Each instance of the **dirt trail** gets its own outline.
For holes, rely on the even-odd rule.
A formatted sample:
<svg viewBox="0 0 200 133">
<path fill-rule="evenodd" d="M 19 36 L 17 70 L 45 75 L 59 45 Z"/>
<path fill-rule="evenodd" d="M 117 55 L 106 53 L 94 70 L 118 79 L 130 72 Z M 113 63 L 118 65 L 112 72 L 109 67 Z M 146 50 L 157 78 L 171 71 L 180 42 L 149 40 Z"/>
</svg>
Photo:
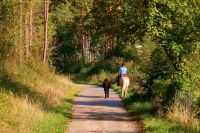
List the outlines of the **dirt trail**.
<svg viewBox="0 0 200 133">
<path fill-rule="evenodd" d="M 104 95 L 103 88 L 95 86 L 96 85 L 81 85 L 84 90 L 77 96 L 73 109 L 73 117 L 72 121 L 69 126 L 67 133 L 138 133 L 139 131 L 138 125 L 137 122 L 133 122 L 127 112 L 122 108 L 122 104 L 120 99 L 117 93 L 111 90 L 110 91 L 110 98 L 106 99 L 105 100 Z"/>
</svg>

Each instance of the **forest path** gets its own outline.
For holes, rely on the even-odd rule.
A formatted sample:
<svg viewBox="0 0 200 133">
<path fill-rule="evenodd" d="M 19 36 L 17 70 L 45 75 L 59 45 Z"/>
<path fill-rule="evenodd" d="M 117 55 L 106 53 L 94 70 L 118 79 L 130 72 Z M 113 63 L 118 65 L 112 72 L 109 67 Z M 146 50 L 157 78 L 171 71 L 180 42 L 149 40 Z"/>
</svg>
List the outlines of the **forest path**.
<svg viewBox="0 0 200 133">
<path fill-rule="evenodd" d="M 139 129 L 138 122 L 135 121 L 135 122 L 131 120 L 131 118 L 124 108 L 123 109 L 121 100 L 118 95 L 117 93 L 110 89 L 110 98 L 105 99 L 104 97 L 104 93 L 103 88 L 93 85 L 81 85 L 82 89 L 83 88 L 82 92 L 78 95 L 75 101 L 73 108 L 73 116 L 72 121 L 69 126 L 67 133 L 138 133 Z"/>
</svg>

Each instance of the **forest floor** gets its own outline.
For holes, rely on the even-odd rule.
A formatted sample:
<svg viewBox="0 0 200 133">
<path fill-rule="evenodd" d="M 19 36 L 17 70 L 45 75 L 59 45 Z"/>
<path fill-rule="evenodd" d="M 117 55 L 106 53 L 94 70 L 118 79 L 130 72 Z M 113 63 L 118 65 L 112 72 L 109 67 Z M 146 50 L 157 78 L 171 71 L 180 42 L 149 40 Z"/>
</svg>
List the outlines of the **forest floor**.
<svg viewBox="0 0 200 133">
<path fill-rule="evenodd" d="M 110 89 L 110 97 L 106 99 L 104 97 L 104 93 L 103 88 L 93 85 L 80 85 L 83 89 L 81 93 L 77 95 L 73 108 L 73 115 L 72 120 L 69 126 L 67 133 L 136 133 L 140 132 L 140 125 L 138 121 L 136 120 L 132 120 L 128 113 L 127 112 L 122 106 L 122 102 L 117 93 Z"/>
</svg>

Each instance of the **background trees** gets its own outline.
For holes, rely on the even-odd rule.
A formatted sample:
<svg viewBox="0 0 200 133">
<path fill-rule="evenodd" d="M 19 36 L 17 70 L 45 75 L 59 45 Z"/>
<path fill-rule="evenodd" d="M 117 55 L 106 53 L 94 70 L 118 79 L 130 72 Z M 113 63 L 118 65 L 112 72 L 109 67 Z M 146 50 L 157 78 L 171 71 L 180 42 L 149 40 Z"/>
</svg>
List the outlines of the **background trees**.
<svg viewBox="0 0 200 133">
<path fill-rule="evenodd" d="M 8 50 L 9 51 L 3 50 L 2 51 L 6 56 L 10 56 L 10 59 L 15 58 L 15 61 L 18 61 L 23 64 L 26 59 L 31 58 L 35 58 L 35 57 L 40 60 L 45 60 L 47 48 L 47 30 L 41 30 L 43 29 L 47 29 L 48 25 L 48 19 L 47 17 L 50 15 L 46 14 L 49 12 L 48 7 L 48 1 L 37 1 L 28 0 L 30 1 L 16 0 L 3 0 L 5 1 L 1 1 L 1 22 L 1 42 L 2 46 L 1 47 Z M 53 25 L 49 25 L 48 35 L 48 39 L 51 43 L 53 32 L 54 32 Z M 45 42 L 45 48 L 44 46 L 41 42 Z M 51 23 L 50 19 L 49 23 Z M 46 41 L 41 41 L 44 40 Z"/>
<path fill-rule="evenodd" d="M 42 1 L 38 0 L 4 0 L 0 2 L 0 67 L 2 72 L 5 67 L 6 62 L 14 62 L 15 64 L 26 65 L 34 60 L 47 63 L 54 67 L 58 72 L 65 73 L 79 73 L 83 72 L 87 75 L 111 73 L 116 72 L 117 68 L 121 62 L 126 62 L 129 69 L 129 73 L 137 87 L 133 86 L 133 88 L 144 88 L 152 92 L 150 96 L 153 100 L 160 99 L 160 108 L 168 108 L 178 99 L 187 99 L 188 95 L 192 97 L 190 109 L 197 111 L 199 107 L 199 85 L 200 75 L 198 69 L 200 65 L 199 61 L 200 45 L 200 2 L 197 0 L 188 1 L 188 0 L 120 0 L 86 0 L 82 1 L 78 0 L 52 0 L 50 1 L 46 0 Z M 161 92 L 162 85 L 166 85 Z M 164 110 L 165 113 L 171 109 Z"/>
<path fill-rule="evenodd" d="M 185 0 L 181 1 L 165 0 L 142 1 L 136 0 L 132 1 L 128 0 L 117 0 L 119 1 L 109 0 L 105 1 L 101 0 L 96 0 L 94 1 L 87 1 L 83 2 L 79 1 L 69 1 L 63 5 L 67 6 L 72 17 L 66 23 L 62 25 L 66 30 L 63 31 L 63 28 L 57 28 L 57 34 L 55 37 L 59 40 L 57 44 L 59 44 L 52 56 L 53 63 L 58 70 L 63 72 L 70 73 L 82 72 L 87 75 L 96 74 L 105 75 L 105 72 L 116 72 L 117 68 L 121 62 L 127 62 L 127 66 L 129 67 L 129 75 L 133 78 L 135 83 L 141 88 L 145 88 L 147 91 L 150 98 L 162 112 L 166 113 L 174 109 L 174 105 L 181 107 L 180 103 L 181 99 L 187 101 L 188 107 L 190 114 L 193 112 L 190 110 L 198 110 L 199 106 L 199 84 L 198 86 L 199 77 L 197 76 L 199 63 L 199 22 L 200 10 L 198 1 L 189 1 Z M 188 96 L 193 98 L 192 100 L 188 100 Z"/>
</svg>

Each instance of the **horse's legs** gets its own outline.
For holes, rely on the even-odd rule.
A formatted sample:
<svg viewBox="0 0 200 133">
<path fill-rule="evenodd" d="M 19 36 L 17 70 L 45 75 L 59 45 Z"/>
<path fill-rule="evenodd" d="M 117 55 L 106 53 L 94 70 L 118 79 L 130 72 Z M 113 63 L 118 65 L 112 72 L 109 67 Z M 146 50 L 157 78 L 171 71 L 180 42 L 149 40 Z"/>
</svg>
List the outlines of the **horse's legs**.
<svg viewBox="0 0 200 133">
<path fill-rule="evenodd" d="M 123 99 L 124 95 L 124 90 L 122 88 L 121 92 L 121 96 Z"/>
<path fill-rule="evenodd" d="M 126 94 L 127 94 L 130 82 L 129 80 L 126 87 Z"/>
<path fill-rule="evenodd" d="M 120 80 L 122 81 L 119 83 L 121 83 L 120 87 L 121 85 L 121 97 L 124 98 L 127 96 L 127 92 L 130 81 L 128 80 L 130 79 L 124 78 Z"/>
</svg>

